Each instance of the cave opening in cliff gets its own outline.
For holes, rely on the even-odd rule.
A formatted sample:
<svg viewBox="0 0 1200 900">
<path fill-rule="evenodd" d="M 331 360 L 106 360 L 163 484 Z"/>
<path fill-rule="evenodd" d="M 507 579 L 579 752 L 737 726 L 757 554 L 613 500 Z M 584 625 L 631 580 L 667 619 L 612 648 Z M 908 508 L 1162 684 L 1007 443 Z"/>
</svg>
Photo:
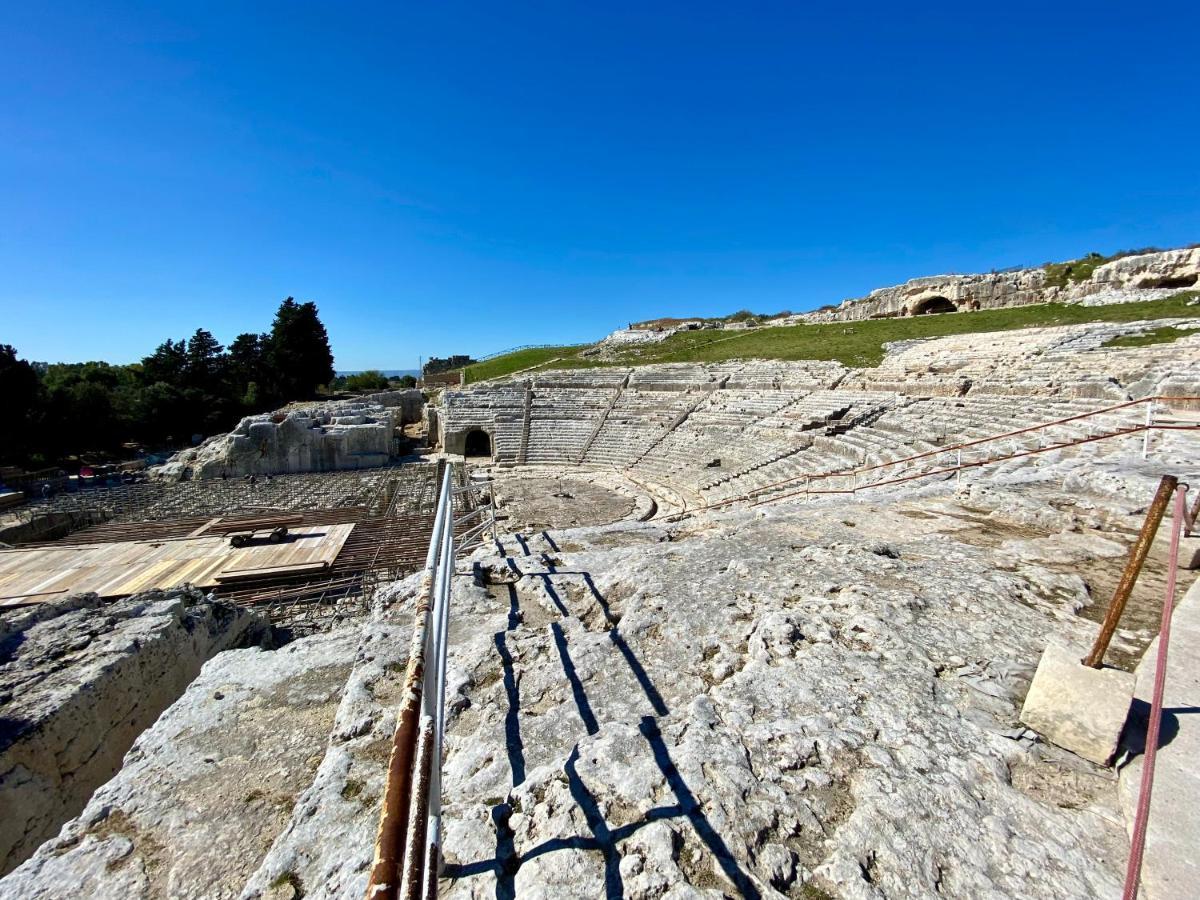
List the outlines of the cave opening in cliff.
<svg viewBox="0 0 1200 900">
<path fill-rule="evenodd" d="M 1199 277 L 1195 273 L 1180 275 L 1145 279 L 1138 284 L 1141 289 L 1156 288 L 1162 289 L 1187 288 L 1196 286 Z"/>
<path fill-rule="evenodd" d="M 923 315 L 950 312 L 956 312 L 957 308 L 955 304 L 947 298 L 942 296 L 933 296 L 921 300 L 913 307 L 912 315 Z"/>
</svg>

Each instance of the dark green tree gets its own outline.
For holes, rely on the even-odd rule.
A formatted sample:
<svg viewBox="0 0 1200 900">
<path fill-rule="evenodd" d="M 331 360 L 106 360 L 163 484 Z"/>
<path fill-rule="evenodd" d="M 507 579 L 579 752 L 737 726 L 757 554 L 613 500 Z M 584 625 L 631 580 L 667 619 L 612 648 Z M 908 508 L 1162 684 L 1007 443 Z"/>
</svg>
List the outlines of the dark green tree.
<svg viewBox="0 0 1200 900">
<path fill-rule="evenodd" d="M 15 348 L 9 345 L 0 345 L 0 397 L 4 397 L 6 425 L 0 429 L 0 462 L 14 463 L 25 459 L 36 444 L 35 430 L 42 399 L 42 390 L 38 373 L 29 362 L 18 359 Z"/>
<path fill-rule="evenodd" d="M 345 389 L 351 391 L 379 391 L 386 390 L 390 385 L 389 380 L 378 370 L 369 370 L 345 377 Z"/>
<path fill-rule="evenodd" d="M 136 395 L 138 387 L 134 371 L 125 366 L 114 366 L 104 362 L 93 362 L 49 365 L 43 377 L 45 396 L 44 413 L 39 435 L 44 452 L 52 456 L 69 452 L 105 450 L 116 447 L 131 437 L 136 419 Z"/>
<path fill-rule="evenodd" d="M 309 398 L 314 395 L 318 387 L 329 384 L 334 378 L 334 361 L 325 327 L 320 320 L 316 305 L 312 301 L 299 304 L 291 297 L 287 297 L 280 306 L 273 323 L 269 341 L 267 356 L 274 381 L 274 393 L 280 402 Z"/>
<path fill-rule="evenodd" d="M 178 386 L 182 384 L 187 361 L 187 343 L 184 339 L 177 343 L 168 339 L 155 350 L 153 354 L 142 360 L 142 373 L 143 383 L 148 385 L 158 382 Z"/>
<path fill-rule="evenodd" d="M 245 333 L 237 336 L 229 346 L 226 377 L 232 393 L 246 413 L 261 412 L 263 405 L 270 402 L 269 392 L 259 385 L 268 385 L 271 380 L 266 370 L 266 351 L 269 341 L 269 336 Z"/>
<path fill-rule="evenodd" d="M 210 394 L 217 394 L 221 389 L 221 382 L 226 362 L 223 347 L 208 330 L 198 329 L 187 343 L 185 354 L 184 381 L 186 386 Z"/>
</svg>

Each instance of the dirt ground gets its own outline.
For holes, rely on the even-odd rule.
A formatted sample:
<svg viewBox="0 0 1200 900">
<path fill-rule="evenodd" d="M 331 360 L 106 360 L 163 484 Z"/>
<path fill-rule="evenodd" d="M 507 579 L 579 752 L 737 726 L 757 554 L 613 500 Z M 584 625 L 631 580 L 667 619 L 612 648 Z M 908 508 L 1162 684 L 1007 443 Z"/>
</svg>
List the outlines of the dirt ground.
<svg viewBox="0 0 1200 900">
<path fill-rule="evenodd" d="M 628 517 L 634 508 L 634 501 L 581 475 L 507 476 L 499 474 L 492 483 L 499 516 L 508 516 L 501 529 L 507 531 L 534 531 L 547 528 L 564 528 L 606 524 Z"/>
</svg>

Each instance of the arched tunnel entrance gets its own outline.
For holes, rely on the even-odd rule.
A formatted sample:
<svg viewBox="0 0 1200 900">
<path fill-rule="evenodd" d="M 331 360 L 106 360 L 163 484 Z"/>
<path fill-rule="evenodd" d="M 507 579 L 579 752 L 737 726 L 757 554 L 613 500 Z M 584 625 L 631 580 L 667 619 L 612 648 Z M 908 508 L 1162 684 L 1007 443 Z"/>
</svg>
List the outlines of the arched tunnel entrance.
<svg viewBox="0 0 1200 900">
<path fill-rule="evenodd" d="M 958 308 L 954 303 L 942 295 L 924 298 L 916 303 L 912 309 L 912 315 L 921 315 L 950 312 L 956 312 Z"/>
<path fill-rule="evenodd" d="M 476 429 L 469 432 L 466 436 L 464 450 L 464 457 L 492 457 L 491 439 L 486 431 Z"/>
</svg>

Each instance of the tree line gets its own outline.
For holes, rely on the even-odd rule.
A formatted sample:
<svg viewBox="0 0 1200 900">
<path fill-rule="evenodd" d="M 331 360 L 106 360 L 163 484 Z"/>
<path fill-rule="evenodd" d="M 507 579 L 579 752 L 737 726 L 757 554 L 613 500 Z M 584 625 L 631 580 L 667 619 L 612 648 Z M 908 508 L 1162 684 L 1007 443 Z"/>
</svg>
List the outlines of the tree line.
<svg viewBox="0 0 1200 900">
<path fill-rule="evenodd" d="M 225 348 L 207 330 L 199 328 L 189 339 L 165 341 L 139 363 L 120 365 L 99 362 L 46 364 L 19 359 L 16 348 L 0 344 L 0 396 L 6 400 L 6 426 L 0 430 L 0 464 L 50 465 L 71 453 L 114 450 L 131 441 L 155 447 L 177 447 L 191 442 L 193 435 L 208 435 L 229 430 L 242 416 L 315 396 L 318 390 L 334 381 L 333 357 L 326 330 L 313 302 L 298 303 L 290 296 L 281 303 L 268 333 L 239 335 Z"/>
</svg>

